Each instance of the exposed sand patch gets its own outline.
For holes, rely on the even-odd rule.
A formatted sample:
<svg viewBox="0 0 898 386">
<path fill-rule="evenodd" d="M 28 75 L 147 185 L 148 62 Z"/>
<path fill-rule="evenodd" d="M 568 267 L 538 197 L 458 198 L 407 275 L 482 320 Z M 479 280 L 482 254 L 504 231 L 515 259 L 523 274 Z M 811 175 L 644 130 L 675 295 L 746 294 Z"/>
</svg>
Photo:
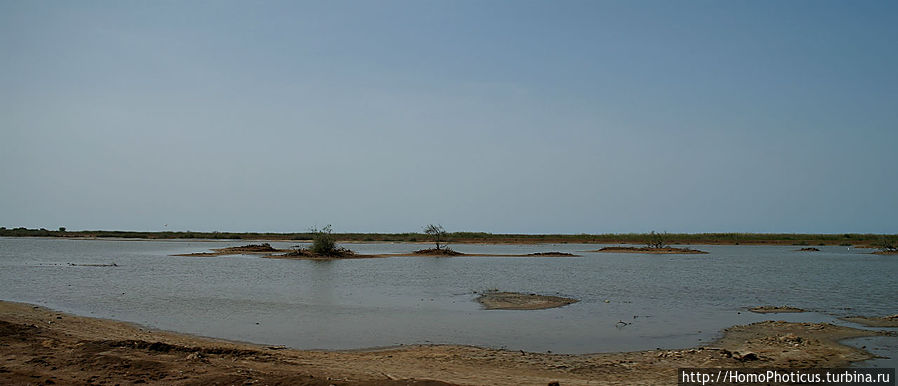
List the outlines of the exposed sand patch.
<svg viewBox="0 0 898 386">
<path fill-rule="evenodd" d="M 480 303 L 487 309 L 493 310 L 497 309 L 506 310 L 535 310 L 559 307 L 578 302 L 576 299 L 554 296 L 508 292 L 489 291 L 480 295 L 476 300 Z"/>
<path fill-rule="evenodd" d="M 270 244 L 266 243 L 260 244 L 250 244 L 241 246 L 212 249 L 215 252 L 203 252 L 184 254 L 176 254 L 171 256 L 207 257 L 230 255 L 255 254 L 270 254 L 278 252 L 289 252 L 289 249 L 285 250 L 273 248 Z"/>
<path fill-rule="evenodd" d="M 418 250 L 410 253 L 364 254 L 358 254 L 342 247 L 333 255 L 317 255 L 306 249 L 277 249 L 272 247 L 267 243 L 262 244 L 253 244 L 235 247 L 212 249 L 212 252 L 200 252 L 184 254 L 175 254 L 171 256 L 202 257 L 210 257 L 232 255 L 260 255 L 265 258 L 306 260 L 358 259 L 364 258 L 407 257 L 411 256 L 434 257 L 472 256 L 483 257 L 576 257 L 580 255 L 561 252 L 541 252 L 526 254 L 467 254 L 447 248 L 435 249 L 436 248 Z"/>
<path fill-rule="evenodd" d="M 881 317 L 874 317 L 856 316 L 841 318 L 843 320 L 860 324 L 873 327 L 898 327 L 898 314 L 893 315 Z"/>
<path fill-rule="evenodd" d="M 687 248 L 676 248 L 672 247 L 660 248 L 638 247 L 605 247 L 598 250 L 588 251 L 590 252 L 613 253 L 629 253 L 652 254 L 707 254 L 708 252 Z"/>
<path fill-rule="evenodd" d="M 748 309 L 752 312 L 765 314 L 768 313 L 799 313 L 806 312 L 806 310 L 794 307 L 788 306 L 775 306 L 766 305 L 762 306 L 757 306 Z"/>
<path fill-rule="evenodd" d="M 447 247 L 445 248 L 434 248 L 417 250 L 412 253 L 412 255 L 423 256 L 461 256 L 466 254 L 451 249 Z"/>
<path fill-rule="evenodd" d="M 260 256 L 264 258 L 279 259 L 308 260 L 327 260 L 350 259 L 382 258 L 390 256 L 388 255 L 372 255 L 358 254 L 350 250 L 342 249 L 337 253 L 329 255 L 324 255 L 316 254 L 304 249 L 296 249 L 284 254 L 275 254 Z"/>
</svg>

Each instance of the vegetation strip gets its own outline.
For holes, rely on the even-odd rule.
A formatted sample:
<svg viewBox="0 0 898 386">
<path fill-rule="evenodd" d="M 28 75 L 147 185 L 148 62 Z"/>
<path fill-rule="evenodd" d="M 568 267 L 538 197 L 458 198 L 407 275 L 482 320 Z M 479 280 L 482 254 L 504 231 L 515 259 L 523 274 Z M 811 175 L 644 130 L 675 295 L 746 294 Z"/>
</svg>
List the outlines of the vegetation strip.
<svg viewBox="0 0 898 386">
<path fill-rule="evenodd" d="M 830 245 L 864 247 L 894 247 L 898 242 L 898 234 L 809 234 L 755 233 L 667 233 L 668 244 L 741 245 Z M 183 239 L 238 240 L 306 241 L 313 240 L 314 232 L 287 233 L 166 231 L 161 232 L 113 231 L 93 230 L 69 231 L 62 227 L 58 230 L 15 228 L 0 227 L 0 237 L 56 237 L 81 238 Z M 632 233 L 620 234 L 497 234 L 481 232 L 448 232 L 443 235 L 443 241 L 450 243 L 571 243 L 596 244 L 631 244 L 644 245 L 649 234 Z M 416 232 L 407 233 L 333 233 L 333 237 L 339 242 L 426 242 L 431 240 L 430 235 Z"/>
</svg>

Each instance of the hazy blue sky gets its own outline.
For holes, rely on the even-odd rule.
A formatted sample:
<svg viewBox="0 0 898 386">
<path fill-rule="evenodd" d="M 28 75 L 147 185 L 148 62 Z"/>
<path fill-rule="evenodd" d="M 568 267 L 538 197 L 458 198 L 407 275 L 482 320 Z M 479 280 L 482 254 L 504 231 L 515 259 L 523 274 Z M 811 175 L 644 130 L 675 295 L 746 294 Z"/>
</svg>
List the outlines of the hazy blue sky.
<svg viewBox="0 0 898 386">
<path fill-rule="evenodd" d="M 450 231 L 552 233 L 741 231 L 746 232 L 898 232 L 898 1 L 248 1 L 0 1 L 0 6 L 0 225 L 76 229 L 181 230 L 302 231 L 313 225 L 333 224 L 336 231 L 416 231 L 428 222 L 441 223 Z"/>
</svg>

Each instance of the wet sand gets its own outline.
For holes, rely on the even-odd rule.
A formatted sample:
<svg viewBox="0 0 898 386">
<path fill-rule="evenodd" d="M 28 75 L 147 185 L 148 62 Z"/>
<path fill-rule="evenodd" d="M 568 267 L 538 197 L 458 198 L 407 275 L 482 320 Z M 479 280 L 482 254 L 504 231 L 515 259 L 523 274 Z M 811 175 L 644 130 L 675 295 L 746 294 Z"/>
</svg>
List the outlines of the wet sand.
<svg viewBox="0 0 898 386">
<path fill-rule="evenodd" d="M 261 256 L 262 258 L 296 260 L 332 260 L 355 259 L 382 258 L 389 257 L 389 255 L 372 255 L 358 254 L 352 253 L 354 254 L 348 254 L 337 256 L 311 255 L 311 254 L 306 255 L 294 254 L 270 254 Z"/>
<path fill-rule="evenodd" d="M 628 253 L 651 254 L 708 254 L 708 252 L 687 248 L 676 248 L 672 247 L 662 248 L 636 247 L 606 247 L 598 250 L 590 251 L 588 252 L 615 253 Z"/>
<path fill-rule="evenodd" d="M 494 310 L 534 310 L 560 307 L 578 302 L 580 300 L 556 296 L 551 296 L 510 292 L 489 291 L 482 294 L 476 300 L 483 305 L 485 309 Z"/>
<path fill-rule="evenodd" d="M 384 254 L 376 256 L 379 257 L 390 257 L 397 256 L 410 257 L 414 256 L 425 257 L 580 257 L 582 256 L 570 253 L 551 251 L 553 252 L 537 252 L 525 254 L 499 254 L 477 253 L 471 254 L 458 252 L 450 254 L 443 254 L 421 253 L 416 252 L 408 253 Z"/>
<path fill-rule="evenodd" d="M 74 316 L 27 304 L 0 302 L 0 378 L 11 384 L 35 384 L 39 383 L 72 384 L 96 383 L 209 384 L 384 385 L 544 385 L 554 381 L 563 385 L 608 384 L 675 384 L 677 367 L 843 367 L 851 362 L 873 358 L 869 352 L 837 343 L 841 339 L 885 334 L 880 332 L 824 324 L 794 323 L 768 321 L 725 329 L 723 338 L 707 346 L 685 349 L 575 355 L 538 353 L 449 345 L 408 346 L 362 351 L 307 351 L 226 341 L 152 330 L 122 322 Z"/>
<path fill-rule="evenodd" d="M 272 247 L 267 242 L 262 244 L 254 244 L 232 247 L 220 248 L 212 249 L 213 252 L 202 252 L 183 254 L 176 254 L 171 256 L 205 257 L 233 255 L 241 255 L 264 254 L 266 255 L 280 252 L 284 253 L 291 252 L 291 249 L 277 249 Z"/>
<path fill-rule="evenodd" d="M 766 305 L 764 306 L 758 306 L 750 308 L 749 307 L 749 311 L 762 314 L 771 313 L 799 313 L 806 312 L 806 310 L 794 307 L 788 306 L 772 306 Z"/>
<path fill-rule="evenodd" d="M 538 252 L 526 254 L 469 254 L 448 250 L 437 251 L 433 250 L 425 250 L 408 253 L 364 254 L 349 253 L 332 256 L 316 255 L 309 253 L 299 253 L 294 249 L 275 249 L 266 244 L 261 245 L 253 245 L 212 249 L 213 252 L 201 252 L 182 254 L 175 254 L 170 256 L 195 257 L 212 257 L 234 255 L 259 255 L 264 258 L 304 260 L 362 259 L 367 258 L 412 257 L 453 257 L 457 256 L 476 257 L 581 257 L 574 254 L 554 251 L 550 252 Z"/>
<path fill-rule="evenodd" d="M 894 315 L 881 317 L 874 317 L 856 316 L 841 318 L 843 320 L 868 326 L 873 327 L 898 327 L 898 314 Z"/>
</svg>

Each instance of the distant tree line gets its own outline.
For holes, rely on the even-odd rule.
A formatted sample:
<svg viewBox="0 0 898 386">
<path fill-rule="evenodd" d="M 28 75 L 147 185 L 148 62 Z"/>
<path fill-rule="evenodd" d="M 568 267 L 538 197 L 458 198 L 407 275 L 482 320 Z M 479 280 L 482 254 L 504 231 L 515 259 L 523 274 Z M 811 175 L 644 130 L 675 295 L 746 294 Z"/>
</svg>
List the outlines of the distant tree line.
<svg viewBox="0 0 898 386">
<path fill-rule="evenodd" d="M 482 232 L 448 232 L 442 231 L 439 235 L 440 246 L 447 243 L 559 243 L 616 244 L 640 244 L 645 245 L 660 235 L 663 245 L 690 244 L 737 244 L 824 245 L 860 246 L 898 245 L 898 235 L 866 234 L 776 234 L 754 233 L 653 233 L 637 233 L 615 234 L 497 234 Z M 223 232 L 166 231 L 154 232 L 89 230 L 75 231 L 60 226 L 57 230 L 0 227 L 0 236 L 7 237 L 130 238 L 157 239 L 205 239 L 309 241 L 315 239 L 316 233 L 311 231 L 294 233 Z M 347 242 L 420 242 L 435 241 L 434 234 L 426 232 L 388 233 L 334 233 L 330 236 L 336 240 Z"/>
</svg>

